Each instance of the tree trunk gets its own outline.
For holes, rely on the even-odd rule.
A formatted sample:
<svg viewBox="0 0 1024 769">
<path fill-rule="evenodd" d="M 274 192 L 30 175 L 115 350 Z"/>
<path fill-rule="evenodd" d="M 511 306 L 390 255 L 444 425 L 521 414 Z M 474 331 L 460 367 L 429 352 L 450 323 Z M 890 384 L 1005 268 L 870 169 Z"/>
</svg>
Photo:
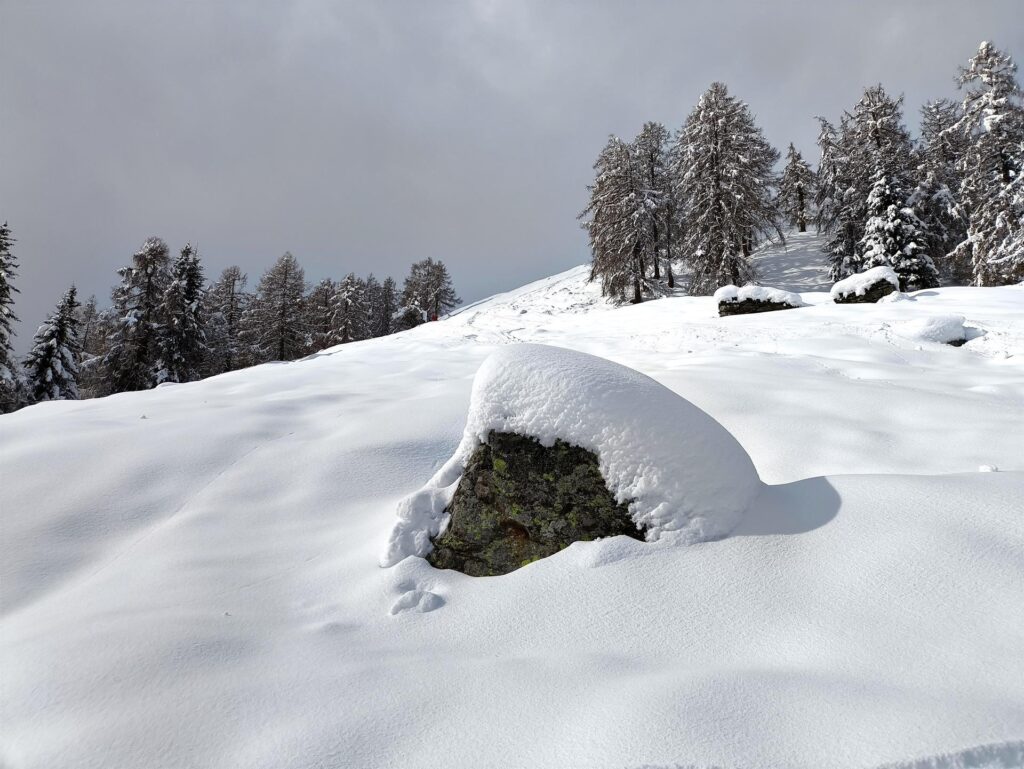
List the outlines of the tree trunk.
<svg viewBox="0 0 1024 769">
<path fill-rule="evenodd" d="M 798 188 L 798 204 L 799 208 L 798 213 L 798 222 L 799 232 L 803 233 L 806 232 L 805 200 L 803 187 Z"/>
</svg>

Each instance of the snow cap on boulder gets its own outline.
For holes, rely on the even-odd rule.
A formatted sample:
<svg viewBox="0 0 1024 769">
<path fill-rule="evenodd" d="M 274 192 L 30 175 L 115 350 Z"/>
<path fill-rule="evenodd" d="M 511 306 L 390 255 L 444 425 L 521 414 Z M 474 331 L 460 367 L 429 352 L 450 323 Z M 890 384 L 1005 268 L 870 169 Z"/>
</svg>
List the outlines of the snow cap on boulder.
<svg viewBox="0 0 1024 769">
<path fill-rule="evenodd" d="M 803 307 L 807 306 L 799 294 L 775 288 L 750 284 L 740 287 L 729 284 L 716 290 L 713 298 L 720 303 L 730 303 L 748 301 L 768 302 L 788 305 L 792 307 Z"/>
<path fill-rule="evenodd" d="M 551 346 L 526 344 L 501 348 L 484 361 L 475 377 L 465 432 L 456 453 L 423 488 L 400 502 L 398 517 L 380 561 L 382 566 L 392 566 L 410 555 L 425 556 L 445 524 L 447 509 L 469 457 L 492 431 L 521 434 L 551 447 L 557 439 L 593 451 L 598 456 L 601 473 L 617 502 L 628 503 L 631 516 L 650 541 L 668 539 L 686 544 L 723 537 L 735 527 L 762 485 L 750 457 L 732 435 L 706 413 L 644 374 L 596 356 Z"/>
<path fill-rule="evenodd" d="M 831 297 L 836 301 L 852 296 L 863 296 L 877 284 L 884 282 L 891 284 L 894 291 L 899 291 L 899 279 L 894 270 L 889 266 L 881 265 L 852 275 L 835 283 L 830 290 Z"/>
</svg>

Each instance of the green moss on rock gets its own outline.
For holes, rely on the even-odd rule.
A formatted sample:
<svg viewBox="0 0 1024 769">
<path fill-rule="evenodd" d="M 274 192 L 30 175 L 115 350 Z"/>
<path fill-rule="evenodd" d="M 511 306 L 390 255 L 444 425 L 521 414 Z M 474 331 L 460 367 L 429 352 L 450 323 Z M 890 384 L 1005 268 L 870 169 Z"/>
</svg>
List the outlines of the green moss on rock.
<svg viewBox="0 0 1024 769">
<path fill-rule="evenodd" d="M 469 460 L 448 511 L 452 516 L 446 532 L 437 538 L 427 560 L 437 568 L 454 569 L 476 577 L 504 574 L 559 551 L 575 541 L 588 541 L 602 537 L 624 535 L 643 540 L 643 533 L 631 519 L 626 505 L 616 503 L 601 474 L 595 453 L 558 440 L 553 447 L 544 447 L 534 439 L 510 433 L 490 433 L 487 443 L 480 445 Z"/>
</svg>

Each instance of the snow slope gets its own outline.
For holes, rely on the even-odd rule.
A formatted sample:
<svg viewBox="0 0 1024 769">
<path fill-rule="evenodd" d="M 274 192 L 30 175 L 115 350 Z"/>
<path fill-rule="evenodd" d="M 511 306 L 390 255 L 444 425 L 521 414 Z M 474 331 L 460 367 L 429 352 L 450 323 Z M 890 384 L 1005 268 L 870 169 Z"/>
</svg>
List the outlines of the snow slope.
<svg viewBox="0 0 1024 769">
<path fill-rule="evenodd" d="M 712 297 L 672 298 L 619 309 L 604 304 L 582 267 L 471 306 L 449 319 L 385 339 L 337 347 L 295 363 L 267 365 L 197 383 L 79 403 L 46 403 L 0 418 L 0 767 L 15 769 L 83 767 L 623 767 L 687 765 L 733 767 L 1018 767 L 1024 760 L 1024 287 L 935 289 L 877 305 L 833 306 L 810 264 L 796 265 L 791 251 L 760 254 L 764 283 L 801 293 L 809 308 L 719 319 Z M 558 345 L 604 357 L 643 372 L 704 410 L 737 437 L 767 484 L 731 536 L 716 542 L 664 547 L 621 538 L 581 544 L 503 577 L 473 579 L 408 558 L 388 569 L 378 565 L 400 499 L 424 485 L 455 452 L 463 435 L 474 374 L 490 352 L 515 341 Z M 957 349 L 907 332 L 917 320 L 961 315 L 969 342 Z M 792 282 L 766 277 L 775 257 Z"/>
</svg>

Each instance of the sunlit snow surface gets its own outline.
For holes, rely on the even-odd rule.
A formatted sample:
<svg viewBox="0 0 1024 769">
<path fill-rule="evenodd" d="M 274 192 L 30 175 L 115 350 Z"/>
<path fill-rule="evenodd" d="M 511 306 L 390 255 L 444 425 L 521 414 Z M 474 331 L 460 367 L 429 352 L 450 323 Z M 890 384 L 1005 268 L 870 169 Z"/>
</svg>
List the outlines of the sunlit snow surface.
<svg viewBox="0 0 1024 769">
<path fill-rule="evenodd" d="M 469 307 L 454 317 L 392 338 L 338 347 L 296 363 L 269 365 L 198 383 L 80 403 L 47 403 L 0 419 L 0 765 L 7 769 L 71 767 L 767 767 L 1011 767 L 1024 760 L 1024 287 L 934 289 L 879 305 L 833 305 L 825 292 L 802 294 L 810 308 L 719 319 L 713 298 L 673 298 L 618 309 L 607 306 L 579 268 Z M 743 444 L 766 487 L 729 538 L 668 548 L 624 539 L 578 544 L 506 576 L 476 579 L 436 570 L 413 556 L 386 570 L 378 565 L 401 499 L 425 484 L 455 452 L 462 438 L 474 374 L 492 350 L 516 341 L 558 345 L 610 359 L 648 375 L 707 412 Z M 813 252 L 796 239 L 772 275 L 772 253 L 758 256 L 764 284 L 792 291 L 821 278 L 816 263 L 800 267 L 791 254 Z M 930 316 L 962 317 L 969 341 L 958 349 L 906 331 Z"/>
</svg>

